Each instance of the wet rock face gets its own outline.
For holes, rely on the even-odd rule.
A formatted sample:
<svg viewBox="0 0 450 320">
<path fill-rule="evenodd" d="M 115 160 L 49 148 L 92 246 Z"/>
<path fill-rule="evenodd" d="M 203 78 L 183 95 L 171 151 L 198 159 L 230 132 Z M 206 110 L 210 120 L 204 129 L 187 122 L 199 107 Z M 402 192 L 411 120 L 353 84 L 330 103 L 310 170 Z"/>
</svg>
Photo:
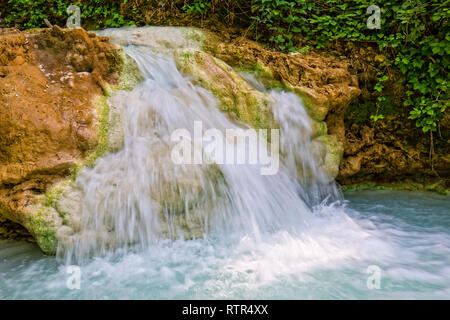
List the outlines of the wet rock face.
<svg viewBox="0 0 450 320">
<path fill-rule="evenodd" d="M 45 192 L 49 186 L 71 174 L 74 167 L 80 161 L 97 145 L 98 135 L 97 110 L 92 102 L 95 97 L 103 94 L 102 88 L 117 81 L 121 64 L 118 47 L 109 43 L 106 38 L 98 37 L 81 29 L 63 30 L 55 26 L 51 29 L 34 30 L 28 33 L 10 29 L 0 29 L 0 214 L 18 223 L 26 225 L 27 216 L 25 207 L 31 203 L 34 197 Z"/>
<path fill-rule="evenodd" d="M 255 128 L 277 128 L 278 126 L 275 122 L 271 111 L 269 105 L 272 101 L 267 94 L 262 93 L 251 86 L 231 67 L 222 61 L 202 51 L 194 50 L 183 50 L 175 55 L 178 67 L 182 72 L 192 78 L 194 83 L 207 89 L 213 93 L 220 103 L 221 111 L 225 112 L 234 120 L 246 122 Z"/>
</svg>

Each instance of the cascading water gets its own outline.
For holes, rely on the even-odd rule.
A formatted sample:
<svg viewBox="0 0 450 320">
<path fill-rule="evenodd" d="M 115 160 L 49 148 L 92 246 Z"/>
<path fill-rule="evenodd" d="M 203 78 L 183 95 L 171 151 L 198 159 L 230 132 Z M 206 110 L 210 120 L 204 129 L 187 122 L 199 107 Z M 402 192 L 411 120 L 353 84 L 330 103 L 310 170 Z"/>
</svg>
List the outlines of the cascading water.
<svg viewBox="0 0 450 320">
<path fill-rule="evenodd" d="M 283 153 L 283 159 L 286 167 L 289 171 L 290 176 L 296 177 L 303 187 L 300 191 L 302 197 L 306 202 L 312 206 L 319 204 L 322 200 L 326 199 L 332 202 L 343 199 L 341 195 L 326 171 L 321 168 L 323 158 L 319 155 L 325 146 L 320 143 L 312 140 L 313 130 L 312 124 L 304 106 L 303 101 L 294 93 L 276 90 L 267 90 L 261 82 L 252 74 L 243 71 L 241 75 L 254 87 L 258 90 L 264 92 L 269 93 L 273 101 L 271 108 L 277 121 L 280 125 L 281 132 L 280 139 L 280 148 Z"/>
<path fill-rule="evenodd" d="M 316 163 L 311 136 L 312 129 L 300 99 L 293 94 L 272 92 L 274 114 L 281 125 L 281 148 L 288 156 L 275 175 L 261 175 L 261 165 L 247 164 L 174 164 L 170 156 L 175 144 L 171 139 L 172 131 L 182 128 L 195 135 L 194 122 L 201 122 L 203 129 L 217 129 L 225 135 L 226 130 L 241 128 L 219 111 L 218 103 L 213 95 L 204 89 L 194 85 L 180 74 L 172 58 L 145 47 L 125 46 L 125 53 L 135 60 L 146 80 L 131 91 L 123 91 L 115 95 L 111 102 L 122 111 L 124 138 L 124 146 L 122 150 L 100 159 L 94 168 L 83 170 L 75 183 L 83 192 L 82 202 L 81 229 L 59 248 L 68 257 L 73 257 L 78 261 L 91 255 L 104 254 L 113 248 L 131 245 L 145 247 L 161 238 L 200 237 L 207 234 L 232 233 L 259 237 L 261 233 L 285 230 L 294 234 L 300 232 L 308 222 L 311 211 L 299 195 L 303 195 L 303 199 L 318 200 L 331 190 L 336 190 Z M 251 142 L 226 140 L 225 151 L 248 151 Z M 300 160 L 310 177 L 307 191 L 297 181 L 297 164 Z M 263 144 L 258 144 L 259 152 L 269 153 Z M 206 146 L 198 143 L 193 146 L 206 151 Z"/>
<path fill-rule="evenodd" d="M 118 30 L 125 52 L 137 62 L 145 80 L 131 91 L 120 91 L 111 98 L 110 105 L 121 112 L 124 141 L 123 149 L 99 159 L 94 168 L 82 170 L 74 184 L 81 194 L 81 218 L 73 235 L 60 244 L 59 253 L 67 258 L 66 263 L 46 257 L 22 244 L 0 244 L 0 299 L 22 298 L 65 299 L 77 298 L 88 299 L 197 299 L 226 298 L 230 299 L 317 298 L 335 299 L 376 298 L 448 298 L 450 293 L 450 242 L 449 197 L 431 194 L 392 192 L 348 194 L 350 207 L 325 172 L 320 160 L 321 146 L 311 140 L 313 129 L 300 99 L 291 93 L 267 90 L 252 77 L 243 75 L 253 87 L 270 95 L 272 112 L 280 127 L 281 164 L 276 175 L 261 175 L 262 165 L 209 163 L 197 164 L 175 164 L 170 154 L 176 144 L 170 137 L 175 130 L 184 129 L 195 137 L 195 123 L 200 120 L 204 130 L 215 128 L 221 132 L 246 126 L 232 121 L 218 109 L 218 102 L 210 92 L 194 85 L 179 73 L 171 56 L 150 48 L 154 42 L 167 43 L 165 28 L 151 32 L 136 30 Z M 68 290 L 66 264 L 81 262 L 81 290 Z M 367 286 L 369 266 L 381 269 L 381 287 L 373 291 Z M 247 143 L 228 141 L 224 145 L 240 150 L 250 148 Z M 208 156 L 213 156 L 204 142 L 194 144 L 194 150 L 203 149 Z"/>
</svg>

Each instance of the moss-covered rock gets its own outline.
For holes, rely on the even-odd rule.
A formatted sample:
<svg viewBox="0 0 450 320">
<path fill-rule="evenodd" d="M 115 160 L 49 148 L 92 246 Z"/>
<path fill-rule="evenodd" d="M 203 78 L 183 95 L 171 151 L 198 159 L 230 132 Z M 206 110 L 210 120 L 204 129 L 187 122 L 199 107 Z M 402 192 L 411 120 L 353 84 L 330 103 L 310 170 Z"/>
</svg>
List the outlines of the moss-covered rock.
<svg viewBox="0 0 450 320">
<path fill-rule="evenodd" d="M 312 119 L 311 120 L 312 127 L 313 129 L 312 138 L 314 138 L 322 136 L 327 135 L 328 132 L 326 122 L 322 121 L 316 121 Z"/>
<path fill-rule="evenodd" d="M 114 89 L 127 90 L 131 90 L 144 79 L 144 78 L 137 64 L 130 56 L 126 54 L 122 51 L 121 53 L 121 57 L 124 61 L 122 70 L 121 75 L 119 81 L 119 85 Z M 108 94 L 111 96 L 113 93 Z"/>
<path fill-rule="evenodd" d="M 339 171 L 339 166 L 343 156 L 343 146 L 342 142 L 338 141 L 336 137 L 331 135 L 322 135 L 315 139 L 323 143 L 326 147 L 326 154 L 324 159 L 323 168 L 325 172 L 329 175 L 330 179 L 334 179 L 338 175 Z"/>
<path fill-rule="evenodd" d="M 95 147 L 87 153 L 83 160 L 78 161 L 70 176 L 53 185 L 42 195 L 34 197 L 32 203 L 24 208 L 26 218 L 23 224 L 35 238 L 42 251 L 49 255 L 55 255 L 59 241 L 63 241 L 81 228 L 81 205 L 82 197 L 81 192 L 74 183 L 80 171 L 85 167 L 93 167 L 98 159 L 109 152 L 115 152 L 123 148 L 123 128 L 121 116 L 123 112 L 115 105 L 110 103 L 109 99 L 119 90 L 130 90 L 143 79 L 135 62 L 130 58 L 122 53 L 121 56 L 124 61 L 120 78 L 117 85 L 106 84 L 102 87 L 105 95 L 95 97 L 93 101 L 96 110 L 94 121 L 98 132 Z"/>
<path fill-rule="evenodd" d="M 323 120 L 328 112 L 326 100 L 322 96 L 318 96 L 314 91 L 305 87 L 295 87 L 286 82 L 275 80 L 270 69 L 259 63 L 249 66 L 238 67 L 234 69 L 224 62 L 202 51 L 189 49 L 191 50 L 178 50 L 175 55 L 178 68 L 184 73 L 192 77 L 195 83 L 209 90 L 217 97 L 221 104 L 222 111 L 232 114 L 236 119 L 245 122 L 255 128 L 279 128 L 279 124 L 275 121 L 271 104 L 275 103 L 268 94 L 269 90 L 275 89 L 293 92 L 302 98 L 305 103 L 306 110 L 311 119 L 312 129 L 312 137 L 318 144 L 324 144 L 325 148 L 315 148 L 319 150 L 325 150 L 324 154 L 318 152 L 318 162 L 323 162 L 323 169 L 330 178 L 334 179 L 338 174 L 343 152 L 343 144 L 337 141 L 336 137 L 327 135 L 327 125 Z M 256 82 L 248 81 L 241 76 L 242 73 L 248 73 L 253 75 Z"/>
<path fill-rule="evenodd" d="M 27 208 L 27 215 L 23 223 L 26 229 L 32 234 L 40 248 L 45 254 L 52 255 L 56 254 L 58 242 L 56 235 L 58 229 L 62 224 L 62 220 L 57 211 L 52 207 L 38 203 L 40 199 L 36 199 L 37 203 Z"/>
<path fill-rule="evenodd" d="M 377 183 L 373 182 L 354 184 L 345 185 L 341 187 L 343 191 L 373 190 L 394 190 L 417 191 L 427 191 L 434 192 L 445 195 L 450 195 L 450 189 L 447 188 L 443 180 L 438 180 L 433 183 L 420 183 L 416 181 L 410 181 Z"/>
<path fill-rule="evenodd" d="M 179 70 L 193 79 L 194 83 L 207 89 L 213 93 L 220 102 L 221 110 L 230 114 L 233 118 L 247 123 L 255 128 L 273 128 L 277 126 L 274 120 L 269 105 L 271 100 L 268 94 L 259 91 L 249 85 L 246 80 L 239 75 L 235 70 L 222 61 L 202 51 L 189 49 L 176 52 L 175 57 Z"/>
</svg>

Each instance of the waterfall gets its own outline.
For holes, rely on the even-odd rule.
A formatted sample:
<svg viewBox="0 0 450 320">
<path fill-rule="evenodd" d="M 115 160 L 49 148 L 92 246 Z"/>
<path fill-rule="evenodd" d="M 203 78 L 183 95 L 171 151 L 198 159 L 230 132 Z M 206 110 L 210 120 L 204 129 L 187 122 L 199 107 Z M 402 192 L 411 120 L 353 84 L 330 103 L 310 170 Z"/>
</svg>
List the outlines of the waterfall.
<svg viewBox="0 0 450 320">
<path fill-rule="evenodd" d="M 218 58 L 231 62 L 236 53 L 234 46 L 217 48 L 217 58 L 205 52 L 217 40 L 206 38 L 208 31 L 182 27 L 143 27 L 96 31 L 121 45 L 126 56 L 118 88 L 110 90 L 108 97 L 99 97 L 97 108 L 89 108 L 99 125 L 99 145 L 87 155 L 74 175 L 57 182 L 27 203 L 24 218 L 34 216 L 32 226 L 41 248 L 52 248 L 58 242 L 58 258 L 45 256 L 36 244 L 0 239 L 0 300 L 18 299 L 181 299 L 185 300 L 242 299 L 449 299 L 450 293 L 450 196 L 422 191 L 372 190 L 347 191 L 343 198 L 333 180 L 342 150 L 335 138 L 327 134 L 326 125 L 308 117 L 309 109 L 296 94 L 267 86 L 277 84 L 264 66 L 275 65 L 266 60 L 252 73 L 243 72 L 247 66 L 234 69 Z M 250 45 L 242 57 L 238 62 L 248 63 L 247 54 L 255 51 Z"/>
<path fill-rule="evenodd" d="M 326 199 L 335 201 L 343 198 L 335 184 L 321 167 L 323 160 L 320 153 L 326 151 L 324 145 L 312 139 L 314 133 L 312 123 L 306 111 L 303 101 L 295 93 L 282 91 L 277 89 L 269 90 L 252 74 L 247 72 L 239 73 L 255 88 L 260 91 L 270 94 L 273 102 L 271 107 L 275 118 L 279 124 L 281 129 L 280 142 L 280 148 L 283 153 L 283 158 L 285 165 L 289 171 L 291 176 L 296 177 L 303 187 L 298 191 L 301 193 L 302 199 L 312 206 L 317 204 Z"/>
<path fill-rule="evenodd" d="M 195 136 L 195 123 L 201 123 L 203 130 L 214 129 L 225 134 L 228 129 L 247 129 L 241 124 L 237 124 L 219 110 L 219 103 L 212 93 L 196 85 L 180 74 L 172 57 L 147 47 L 130 45 L 124 47 L 124 52 L 135 60 L 145 79 L 131 91 L 120 91 L 109 100 L 121 113 L 124 137 L 124 146 L 120 151 L 109 154 L 99 159 L 93 168 L 83 168 L 74 183 L 82 192 L 82 202 L 80 228 L 66 243 L 60 244 L 59 253 L 65 255 L 67 259 L 83 260 L 93 255 L 102 255 L 116 248 L 143 248 L 164 238 L 178 238 L 187 239 L 227 235 L 249 235 L 257 239 L 268 233 L 283 230 L 295 235 L 300 234 L 307 225 L 312 214 L 311 206 L 318 204 L 331 194 L 334 200 L 339 197 L 338 191 L 321 170 L 316 155 L 318 146 L 311 142 L 311 124 L 300 99 L 292 93 L 270 91 L 274 116 L 280 124 L 280 142 L 283 158 L 275 175 L 261 175 L 261 164 L 223 164 L 219 163 L 175 164 L 171 156 L 175 143 L 171 137 L 174 130 L 183 129 Z M 226 147 L 241 151 L 250 149 L 244 138 L 240 141 L 226 141 Z M 194 143 L 193 149 L 200 148 L 208 154 L 206 144 Z M 259 143 L 258 150 L 269 154 L 268 147 Z"/>
</svg>

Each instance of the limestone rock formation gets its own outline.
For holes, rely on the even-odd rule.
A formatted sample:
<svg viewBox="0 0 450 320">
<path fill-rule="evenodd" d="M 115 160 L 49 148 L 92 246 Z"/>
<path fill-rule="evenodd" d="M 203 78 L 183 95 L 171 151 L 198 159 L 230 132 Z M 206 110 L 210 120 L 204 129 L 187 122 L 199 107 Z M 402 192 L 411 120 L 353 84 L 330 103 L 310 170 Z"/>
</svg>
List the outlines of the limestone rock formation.
<svg viewBox="0 0 450 320">
<path fill-rule="evenodd" d="M 76 167 L 99 147 L 101 111 L 94 102 L 95 98 L 103 95 L 103 90 L 109 85 L 117 83 L 122 63 L 119 47 L 108 42 L 106 38 L 98 37 L 81 29 L 63 30 L 56 26 L 51 29 L 34 30 L 30 32 L 22 32 L 12 29 L 0 29 L 0 209 L 0 214 L 9 219 L 25 226 L 35 237 L 43 250 L 49 253 L 55 252 L 51 232 L 47 227 L 57 220 L 58 216 L 47 212 L 34 210 L 34 202 L 45 193 L 49 187 L 71 175 Z"/>
</svg>

